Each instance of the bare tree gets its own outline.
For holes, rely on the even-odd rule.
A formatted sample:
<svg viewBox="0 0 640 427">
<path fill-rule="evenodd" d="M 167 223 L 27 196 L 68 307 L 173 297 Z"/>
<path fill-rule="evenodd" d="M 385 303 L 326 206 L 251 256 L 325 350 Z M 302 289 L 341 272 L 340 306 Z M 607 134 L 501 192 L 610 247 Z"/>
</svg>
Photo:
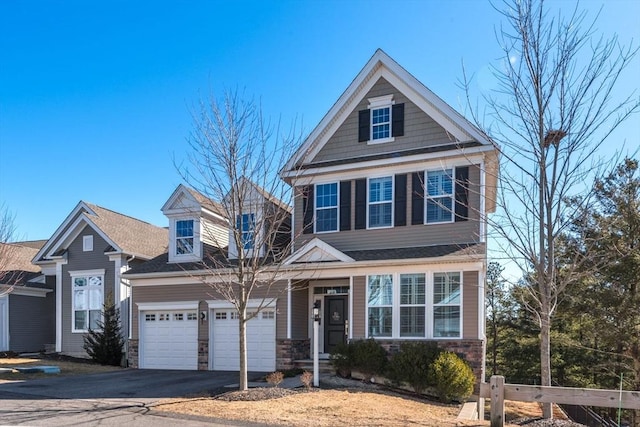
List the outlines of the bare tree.
<svg viewBox="0 0 640 427">
<path fill-rule="evenodd" d="M 508 24 L 496 34 L 504 54 L 501 65 L 493 70 L 499 84 L 499 90 L 485 98 L 490 124 L 484 127 L 476 113 L 475 121 L 501 148 L 501 187 L 497 195 L 498 212 L 488 221 L 506 257 L 517 264 L 525 276 L 530 277 L 527 288 L 530 297 L 527 306 L 533 314 L 540 328 L 541 385 L 551 386 L 550 333 L 551 323 L 558 301 L 567 287 L 579 279 L 575 273 L 584 260 L 574 259 L 572 263 L 559 266 L 556 257 L 556 243 L 579 210 L 567 202 L 568 198 L 580 194 L 584 196 L 581 200 L 588 204 L 589 181 L 601 173 L 605 163 L 593 155 L 616 127 L 639 109 L 640 102 L 636 92 L 629 93 L 621 100 L 616 99 L 614 89 L 620 76 L 638 50 L 621 46 L 615 35 L 609 39 L 595 36 L 594 22 L 586 22 L 586 13 L 575 8 L 568 16 L 550 16 L 543 0 L 504 0 L 502 14 Z M 552 418 L 551 405 L 546 403 L 543 410 L 545 418 Z M 471 106 L 469 80 L 465 77 L 467 100 Z"/>
<path fill-rule="evenodd" d="M 9 242 L 15 240 L 15 234 L 16 230 L 15 223 L 15 217 L 4 204 L 0 206 L 0 285 L 4 284 L 9 286 L 0 290 L 0 296 L 7 294 L 11 291 L 16 280 L 15 273 L 13 272 L 16 259 L 18 256 L 18 248 Z M 12 283 L 6 283 L 10 278 Z"/>
<path fill-rule="evenodd" d="M 213 96 L 192 109 L 193 129 L 188 140 L 190 147 L 188 166 L 179 168 L 184 179 L 205 197 L 207 202 L 229 221 L 229 248 L 224 248 L 226 242 L 212 234 L 208 236 L 220 249 L 205 251 L 203 262 L 206 274 L 199 279 L 210 286 L 215 294 L 233 304 L 239 315 L 240 390 L 247 390 L 247 351 L 246 338 L 247 322 L 260 313 L 273 298 L 288 288 L 283 278 L 286 267 L 280 261 L 291 253 L 292 237 L 291 208 L 285 201 L 290 199 L 290 189 L 278 176 L 279 170 L 299 143 L 294 127 L 287 135 L 280 134 L 277 125 L 274 129 L 264 119 L 260 106 L 251 100 L 245 100 L 236 92 L 227 91 L 220 101 Z M 260 300 L 259 306 L 248 311 L 248 303 L 251 298 Z"/>
</svg>

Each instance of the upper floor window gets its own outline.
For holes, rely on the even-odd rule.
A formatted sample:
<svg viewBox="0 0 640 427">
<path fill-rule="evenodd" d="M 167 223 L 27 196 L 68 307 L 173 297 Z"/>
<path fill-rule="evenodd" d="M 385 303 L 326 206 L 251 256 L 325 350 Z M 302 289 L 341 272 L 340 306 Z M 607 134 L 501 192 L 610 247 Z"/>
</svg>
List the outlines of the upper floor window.
<svg viewBox="0 0 640 427">
<path fill-rule="evenodd" d="M 100 328 L 98 323 L 101 319 L 104 291 L 104 271 L 92 271 L 84 272 L 72 273 L 72 305 L 73 309 L 72 316 L 72 328 L 74 332 L 84 332 L 90 329 L 94 330 Z"/>
<path fill-rule="evenodd" d="M 315 228 L 315 232 L 319 233 L 323 232 L 336 231 L 338 230 L 338 183 L 331 183 L 329 184 L 318 184 L 315 189 L 316 197 Z"/>
<path fill-rule="evenodd" d="M 373 178 L 369 179 L 368 208 L 368 224 L 369 228 L 388 227 L 392 226 L 393 198 L 393 179 L 390 175 L 389 177 Z"/>
<path fill-rule="evenodd" d="M 447 170 L 427 171 L 426 196 L 426 223 L 432 223 L 449 222 L 453 221 L 453 186 L 452 169 L 445 169 Z"/>
<path fill-rule="evenodd" d="M 371 139 L 374 140 L 385 139 L 390 137 L 391 121 L 391 110 L 390 106 L 387 107 L 379 108 L 371 110 Z"/>
<path fill-rule="evenodd" d="M 194 253 L 194 220 L 177 220 L 176 223 L 176 254 L 179 255 L 191 254 Z"/>
<path fill-rule="evenodd" d="M 254 249 L 255 235 L 255 217 L 253 213 L 238 215 L 236 219 L 236 228 L 240 231 L 241 235 L 241 243 L 244 250 Z"/>
</svg>

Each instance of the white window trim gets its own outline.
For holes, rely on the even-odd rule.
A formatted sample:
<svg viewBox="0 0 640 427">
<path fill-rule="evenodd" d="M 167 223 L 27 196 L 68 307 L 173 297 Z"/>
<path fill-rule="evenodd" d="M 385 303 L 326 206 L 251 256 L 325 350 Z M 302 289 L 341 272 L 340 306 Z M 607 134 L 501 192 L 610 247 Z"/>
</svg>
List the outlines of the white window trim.
<svg viewBox="0 0 640 427">
<path fill-rule="evenodd" d="M 455 222 L 455 193 L 456 189 L 455 170 L 455 166 L 450 168 L 428 169 L 424 171 L 425 175 L 423 187 L 424 201 L 423 223 L 426 225 L 449 224 Z M 445 195 L 437 196 L 428 196 L 428 172 L 442 172 L 451 169 L 452 188 L 452 192 L 450 196 Z M 428 222 L 427 212 L 429 199 L 439 199 L 449 197 L 451 198 L 451 219 L 447 221 Z"/>
<path fill-rule="evenodd" d="M 173 230 L 174 250 L 174 256 L 178 258 L 179 257 L 192 257 L 196 252 L 196 220 L 193 218 L 180 218 L 175 220 L 175 225 Z M 192 236 L 177 236 L 177 228 L 178 222 L 186 222 L 188 221 L 192 221 Z M 178 251 L 178 239 L 192 239 L 192 252 L 179 254 Z"/>
<path fill-rule="evenodd" d="M 72 313 L 71 320 L 72 333 L 87 333 L 89 329 L 76 329 L 75 317 L 74 298 L 74 278 L 79 277 L 100 276 L 102 279 L 102 304 L 104 304 L 105 280 L 105 269 L 95 269 L 93 270 L 80 270 L 68 271 L 71 278 L 71 315 Z M 84 310 L 88 312 L 91 310 L 90 309 Z M 87 324 L 89 324 L 89 319 L 87 319 Z M 87 290 L 89 289 L 87 285 Z M 102 312 L 102 307 L 100 309 Z"/>
<path fill-rule="evenodd" d="M 371 110 L 369 120 L 369 139 L 367 142 L 368 145 L 372 145 L 392 142 L 396 139 L 393 136 L 393 110 L 392 106 L 396 103 L 393 99 L 393 95 L 385 95 L 368 99 L 369 104 L 367 109 Z M 389 108 L 389 137 L 377 139 L 373 139 L 373 110 L 381 109 L 382 108 Z"/>
<path fill-rule="evenodd" d="M 93 235 L 86 235 L 82 237 L 83 243 L 83 252 L 89 252 L 93 251 L 94 246 L 94 242 Z"/>
<path fill-rule="evenodd" d="M 373 176 L 367 178 L 366 205 L 366 229 L 369 230 L 369 229 L 373 230 L 393 228 L 394 226 L 395 214 L 394 210 L 395 190 L 395 175 Z M 372 204 L 380 204 L 391 203 L 391 218 L 390 225 L 387 226 L 371 227 L 369 223 L 370 215 L 369 217 L 370 205 L 370 179 L 378 179 L 380 178 L 391 178 L 391 200 L 382 202 L 375 202 Z"/>
<path fill-rule="evenodd" d="M 428 294 L 427 275 L 424 273 L 398 273 L 398 293 L 398 332 L 397 336 L 402 339 L 411 338 L 420 338 L 424 339 L 427 334 L 427 317 L 428 313 L 427 306 L 427 292 Z M 424 304 L 402 304 L 401 299 L 401 285 L 402 287 L 401 278 L 404 274 L 404 276 L 418 275 L 424 275 Z M 401 327 L 401 312 L 403 307 L 410 308 L 416 307 L 424 309 L 424 323 L 425 321 L 424 329 L 425 327 L 423 336 L 402 336 Z"/>
<path fill-rule="evenodd" d="M 169 262 L 174 263 L 196 261 L 201 260 L 202 248 L 202 244 L 200 231 L 201 223 L 201 219 L 196 216 L 188 216 L 182 215 L 180 216 L 170 217 L 170 225 L 169 230 L 170 234 L 169 239 Z M 192 253 L 184 254 L 177 254 L 177 222 L 189 220 L 194 222 L 193 238 L 194 240 L 194 248 Z"/>
<path fill-rule="evenodd" d="M 314 184 L 314 213 L 313 220 L 314 234 L 321 234 L 334 233 L 340 231 L 340 183 L 336 181 L 321 183 Z M 327 185 L 330 184 L 336 184 L 336 204 L 335 206 L 337 219 L 336 224 L 336 230 L 317 231 L 316 223 L 317 219 L 317 211 L 321 209 L 322 210 L 335 209 L 332 207 L 324 207 L 319 209 L 317 205 L 317 187 L 320 185 Z"/>
<path fill-rule="evenodd" d="M 401 340 L 406 341 L 417 340 L 426 340 L 424 339 L 443 341 L 463 339 L 464 333 L 463 327 L 464 303 L 464 271 L 453 269 L 438 269 L 426 271 L 415 270 L 390 273 L 388 272 L 382 272 L 366 275 L 365 290 L 365 337 L 379 340 Z M 460 326 L 459 324 L 460 335 L 456 337 L 436 337 L 434 333 L 435 326 L 434 321 L 434 309 L 443 305 L 434 306 L 434 275 L 438 273 L 460 274 L 460 303 L 456 305 L 460 308 Z M 424 336 L 415 337 L 403 336 L 400 335 L 400 290 L 400 274 L 425 274 L 425 332 Z M 391 336 L 369 336 L 369 276 L 392 275 L 392 332 Z M 418 305 L 403 305 L 406 306 L 420 306 Z M 385 306 L 371 306 L 374 307 L 387 307 Z"/>
<path fill-rule="evenodd" d="M 242 245 L 242 249 L 247 256 L 252 256 L 255 249 L 257 239 L 256 233 L 257 215 L 251 211 L 246 213 L 240 213 L 236 215 L 236 227 L 238 231 L 240 238 L 240 242 Z M 243 225 L 244 217 L 249 215 L 253 215 L 253 228 L 248 232 L 243 231 Z M 252 234 L 252 239 L 250 248 L 245 248 L 244 241 L 244 234 Z M 240 219 L 238 222 L 238 216 Z"/>
</svg>

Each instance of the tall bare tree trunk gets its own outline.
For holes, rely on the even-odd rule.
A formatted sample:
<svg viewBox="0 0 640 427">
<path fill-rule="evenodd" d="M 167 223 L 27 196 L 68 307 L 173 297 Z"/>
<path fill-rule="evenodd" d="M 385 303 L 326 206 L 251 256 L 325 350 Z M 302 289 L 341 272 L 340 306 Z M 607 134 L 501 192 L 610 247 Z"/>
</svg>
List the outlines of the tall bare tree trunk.
<svg viewBox="0 0 640 427">
<path fill-rule="evenodd" d="M 246 339 L 246 326 L 247 322 L 246 317 L 246 306 L 242 311 L 239 316 L 239 340 L 240 362 L 240 369 L 239 390 L 244 391 L 248 389 L 247 368 L 247 362 Z"/>
</svg>

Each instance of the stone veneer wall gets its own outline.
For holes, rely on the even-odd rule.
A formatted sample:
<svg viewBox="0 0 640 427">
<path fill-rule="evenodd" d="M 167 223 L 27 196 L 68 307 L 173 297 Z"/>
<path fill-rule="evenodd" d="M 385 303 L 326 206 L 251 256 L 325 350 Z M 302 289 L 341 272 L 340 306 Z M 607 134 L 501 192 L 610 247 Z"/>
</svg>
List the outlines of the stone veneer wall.
<svg viewBox="0 0 640 427">
<path fill-rule="evenodd" d="M 139 366 L 139 360 L 138 349 L 139 341 L 135 339 L 130 339 L 128 347 L 128 358 L 127 362 L 129 367 L 137 369 Z"/>
<path fill-rule="evenodd" d="M 209 341 L 200 339 L 198 342 L 198 360 L 197 362 L 198 366 L 198 370 L 203 371 L 207 371 L 209 368 Z"/>
<path fill-rule="evenodd" d="M 294 361 L 297 360 L 310 358 L 310 340 L 308 339 L 296 340 L 284 339 L 276 340 L 276 370 L 282 370 L 294 368 Z"/>
</svg>

